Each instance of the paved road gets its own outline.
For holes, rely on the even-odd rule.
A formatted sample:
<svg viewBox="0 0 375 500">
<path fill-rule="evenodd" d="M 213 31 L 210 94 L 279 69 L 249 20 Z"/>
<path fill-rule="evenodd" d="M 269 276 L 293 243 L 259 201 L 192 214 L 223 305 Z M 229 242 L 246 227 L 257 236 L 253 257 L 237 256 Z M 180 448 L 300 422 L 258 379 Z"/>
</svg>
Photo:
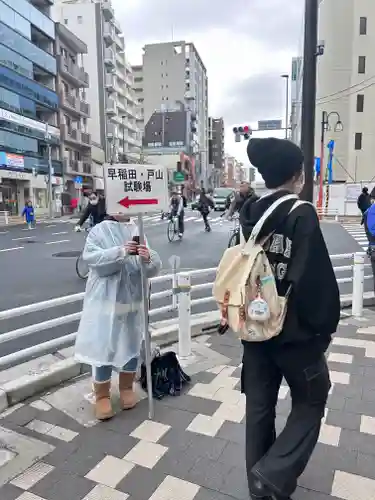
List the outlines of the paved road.
<svg viewBox="0 0 375 500">
<path fill-rule="evenodd" d="M 85 282 L 79 279 L 75 272 L 75 257 L 64 257 L 64 252 L 71 252 L 77 256 L 84 244 L 85 233 L 73 233 L 74 221 L 58 221 L 38 225 L 35 230 L 29 231 L 23 227 L 0 228 L 0 262 L 2 290 L 0 297 L 0 311 L 31 303 L 84 291 Z M 212 233 L 205 233 L 202 221 L 196 212 L 186 211 L 186 232 L 183 241 L 168 243 L 166 231 L 167 221 L 161 221 L 159 216 L 145 218 L 146 233 L 152 247 L 158 251 L 163 261 L 163 273 L 168 275 L 171 271 L 170 258 L 175 255 L 180 258 L 180 269 L 215 268 L 227 244 L 232 223 L 223 223 L 219 213 L 212 214 Z M 16 341 L 0 344 L 0 356 L 76 331 L 77 323 L 71 323 L 50 330 L 42 331 Z M 0 334 L 31 324 L 79 311 L 82 303 L 77 303 L 32 314 L 19 318 L 0 322 Z M 331 254 L 355 252 L 361 250 L 358 244 L 338 223 L 323 223 L 322 228 Z M 193 314 L 213 309 L 214 303 L 194 306 Z M 170 299 L 153 301 L 153 308 L 170 305 Z M 194 279 L 193 283 L 213 282 L 213 275 Z M 170 281 L 163 284 L 153 286 L 153 293 L 170 287 Z M 176 313 L 164 313 L 153 318 L 153 320 L 161 320 L 173 317 Z M 350 293 L 352 285 L 341 285 L 342 294 Z M 194 298 L 208 296 L 208 291 L 194 293 Z M 335 265 L 349 265 L 348 261 L 335 261 Z M 348 277 L 351 272 L 340 272 L 339 277 Z M 372 284 L 368 280 L 365 285 L 370 289 Z"/>
</svg>

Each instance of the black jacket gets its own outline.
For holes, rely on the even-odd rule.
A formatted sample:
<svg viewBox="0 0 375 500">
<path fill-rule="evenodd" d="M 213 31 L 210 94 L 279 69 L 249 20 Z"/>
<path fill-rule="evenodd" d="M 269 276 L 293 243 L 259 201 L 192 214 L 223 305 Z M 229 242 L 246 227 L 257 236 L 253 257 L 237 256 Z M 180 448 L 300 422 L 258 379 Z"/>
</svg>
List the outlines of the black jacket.
<svg viewBox="0 0 375 500">
<path fill-rule="evenodd" d="M 290 215 L 289 212 L 295 202 L 291 199 L 278 207 L 275 211 L 266 221 L 260 233 L 259 238 L 272 234 L 265 248 L 269 260 L 274 270 L 277 288 L 280 296 L 284 296 L 291 284 L 291 291 L 288 302 L 288 308 L 283 330 L 280 335 L 269 341 L 275 343 L 288 343 L 314 339 L 321 343 L 324 349 L 328 346 L 332 334 L 336 331 L 340 317 L 340 299 L 338 286 L 329 254 L 320 227 L 319 222 L 315 209 L 309 204 L 300 205 Z M 264 197 L 253 203 L 249 200 L 244 206 L 240 215 L 240 221 L 245 239 L 248 239 L 254 226 L 264 212 L 275 201 L 282 196 L 289 193 L 285 191 L 279 191 Z"/>
<path fill-rule="evenodd" d="M 198 211 L 200 211 L 202 215 L 203 214 L 208 214 L 210 208 L 213 209 L 214 207 L 214 203 L 211 197 L 208 196 L 204 194 L 201 194 L 199 199 L 198 206 Z"/>
<path fill-rule="evenodd" d="M 357 204 L 358 207 L 361 211 L 363 215 L 366 211 L 371 205 L 371 198 L 369 194 L 361 193 L 358 198 L 357 203 Z"/>
<path fill-rule="evenodd" d="M 96 205 L 89 203 L 85 209 L 78 223 L 79 226 L 82 226 L 87 219 L 91 216 L 93 221 L 94 225 L 98 224 L 103 221 L 106 216 L 106 203 L 104 198 L 99 198 L 98 204 Z"/>
</svg>

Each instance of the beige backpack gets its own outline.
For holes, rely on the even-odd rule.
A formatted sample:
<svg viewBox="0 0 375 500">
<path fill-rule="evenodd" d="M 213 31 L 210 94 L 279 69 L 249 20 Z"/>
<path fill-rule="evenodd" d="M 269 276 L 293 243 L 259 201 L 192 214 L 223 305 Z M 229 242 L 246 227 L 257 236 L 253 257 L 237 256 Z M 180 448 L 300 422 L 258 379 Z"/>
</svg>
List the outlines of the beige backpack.
<svg viewBox="0 0 375 500">
<path fill-rule="evenodd" d="M 256 244 L 256 239 L 266 219 L 283 203 L 292 199 L 296 201 L 289 213 L 304 202 L 298 200 L 298 195 L 285 195 L 272 204 L 265 212 L 253 229 L 249 239 L 245 244 L 235 246 L 226 250 L 219 264 L 213 290 L 213 294 L 221 310 L 221 328 L 228 326 L 237 333 L 242 340 L 254 342 L 265 341 L 278 335 L 282 330 L 286 314 L 288 297 L 290 292 L 290 287 L 285 297 L 278 296 L 274 274 L 263 247 L 272 234 Z"/>
</svg>

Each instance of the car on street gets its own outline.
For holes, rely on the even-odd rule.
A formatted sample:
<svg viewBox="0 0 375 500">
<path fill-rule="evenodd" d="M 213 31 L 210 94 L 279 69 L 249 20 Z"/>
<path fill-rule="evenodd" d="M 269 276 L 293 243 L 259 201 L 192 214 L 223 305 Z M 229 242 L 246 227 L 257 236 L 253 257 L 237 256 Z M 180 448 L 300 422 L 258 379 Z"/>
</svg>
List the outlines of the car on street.
<svg viewBox="0 0 375 500">
<path fill-rule="evenodd" d="M 220 188 L 215 188 L 213 192 L 213 198 L 215 206 L 215 211 L 224 211 L 225 209 L 226 204 L 228 196 L 234 195 L 235 191 L 233 188 L 232 188 L 218 187 Z"/>
</svg>

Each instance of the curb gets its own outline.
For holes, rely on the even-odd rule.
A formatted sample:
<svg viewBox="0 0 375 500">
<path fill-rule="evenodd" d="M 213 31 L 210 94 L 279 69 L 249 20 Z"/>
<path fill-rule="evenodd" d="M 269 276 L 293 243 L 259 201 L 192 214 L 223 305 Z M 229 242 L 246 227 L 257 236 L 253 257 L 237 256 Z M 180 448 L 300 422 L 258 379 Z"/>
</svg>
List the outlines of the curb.
<svg viewBox="0 0 375 500">
<path fill-rule="evenodd" d="M 86 365 L 82 364 L 74 359 L 72 355 L 73 351 L 73 347 L 68 347 L 54 354 L 46 355 L 23 364 L 8 369 L 20 371 L 23 365 L 26 369 L 26 374 L 13 378 L 0 385 L 0 413 L 4 411 L 8 408 L 28 398 L 43 392 L 46 390 L 66 382 L 79 376 L 90 372 L 90 368 Z M 151 324 L 151 337 L 152 341 L 157 343 L 159 347 L 164 347 L 175 343 L 178 339 L 179 324 L 174 319 Z M 205 313 L 193 315 L 191 321 L 192 333 L 192 337 L 195 337 L 213 332 L 217 327 L 219 323 L 219 312 L 215 311 L 210 313 Z M 38 363 L 37 368 L 32 368 L 30 364 Z M 1 373 L 6 373 L 6 369 Z"/>
</svg>

